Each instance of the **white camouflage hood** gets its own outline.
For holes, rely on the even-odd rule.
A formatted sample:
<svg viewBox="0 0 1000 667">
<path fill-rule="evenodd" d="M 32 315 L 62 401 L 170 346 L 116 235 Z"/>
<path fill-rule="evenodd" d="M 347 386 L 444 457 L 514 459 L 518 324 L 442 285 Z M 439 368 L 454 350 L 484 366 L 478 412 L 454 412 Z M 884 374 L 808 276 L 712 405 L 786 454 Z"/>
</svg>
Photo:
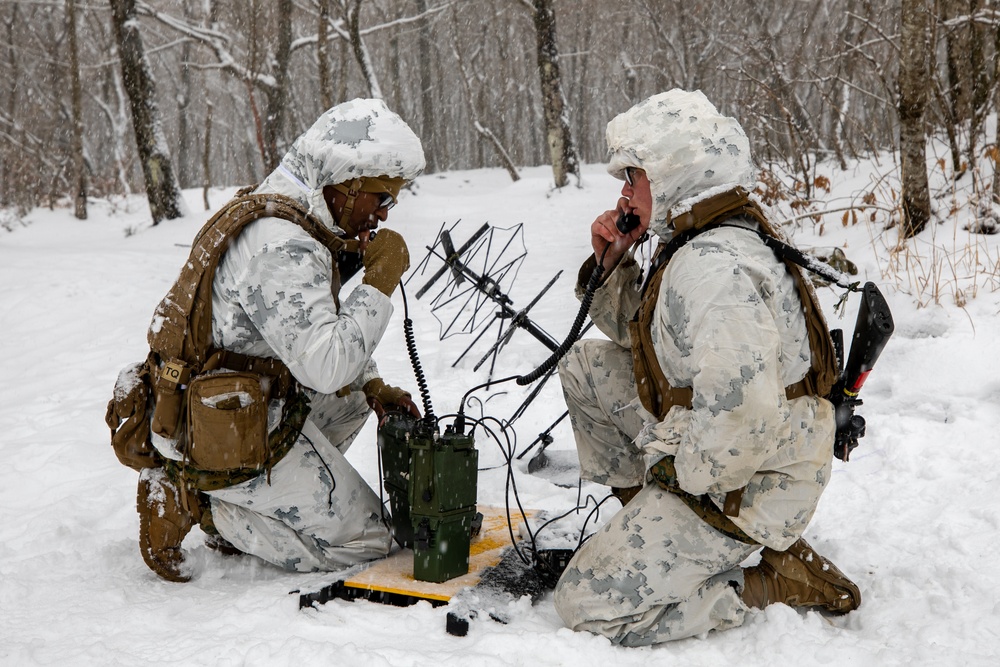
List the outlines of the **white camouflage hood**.
<svg viewBox="0 0 1000 667">
<path fill-rule="evenodd" d="M 608 173 L 624 180 L 624 169 L 629 166 L 643 169 L 651 183 L 652 205 L 650 231 L 667 240 L 671 234 L 669 219 L 688 210 L 693 203 L 704 197 L 741 185 L 752 190 L 756 183 L 756 171 L 746 134 L 736 119 L 722 115 L 700 90 L 691 92 L 675 89 L 650 97 L 609 121 L 606 132 L 609 155 Z"/>
<path fill-rule="evenodd" d="M 400 177 L 410 181 L 424 169 L 425 160 L 421 142 L 408 125 L 380 99 L 355 99 L 336 106 L 323 113 L 309 129 L 297 138 L 276 169 L 257 188 L 256 192 L 275 192 L 291 197 L 307 206 L 329 228 L 339 231 L 323 199 L 322 190 L 326 185 L 333 185 L 361 176 L 377 176 Z"/>
</svg>

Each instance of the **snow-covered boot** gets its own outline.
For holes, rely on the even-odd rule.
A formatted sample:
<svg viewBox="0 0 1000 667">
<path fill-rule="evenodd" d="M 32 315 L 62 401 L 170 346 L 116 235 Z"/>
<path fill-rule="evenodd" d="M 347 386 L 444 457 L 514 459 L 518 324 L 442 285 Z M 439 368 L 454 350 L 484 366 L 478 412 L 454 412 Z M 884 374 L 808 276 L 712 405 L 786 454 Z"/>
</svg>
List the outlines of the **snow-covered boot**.
<svg viewBox="0 0 1000 667">
<path fill-rule="evenodd" d="M 197 519 L 184 507 L 179 488 L 168 477 L 164 468 L 147 468 L 140 472 L 137 496 L 137 508 L 140 520 L 139 547 L 144 561 L 151 570 L 164 579 L 175 582 L 187 582 L 191 576 L 184 570 L 184 558 L 181 548 L 181 544 Z"/>
<path fill-rule="evenodd" d="M 761 553 L 761 561 L 758 565 L 744 569 L 745 584 L 741 596 L 747 606 L 761 608 L 774 603 L 783 603 L 792 607 L 817 608 L 833 613 L 842 614 L 857 609 L 861 602 L 860 590 L 832 562 L 818 554 L 804 539 L 800 539 L 784 552 L 778 552 L 766 547 Z"/>
</svg>

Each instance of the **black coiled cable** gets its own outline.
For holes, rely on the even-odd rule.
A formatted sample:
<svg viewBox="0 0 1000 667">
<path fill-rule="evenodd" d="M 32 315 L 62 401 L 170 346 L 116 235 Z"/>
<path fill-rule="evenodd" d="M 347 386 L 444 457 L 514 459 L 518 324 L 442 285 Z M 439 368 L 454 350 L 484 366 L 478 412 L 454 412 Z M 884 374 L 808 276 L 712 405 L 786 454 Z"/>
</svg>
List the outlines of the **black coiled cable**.
<svg viewBox="0 0 1000 667">
<path fill-rule="evenodd" d="M 409 317 L 407 299 L 401 282 L 399 288 L 402 296 L 404 307 L 404 322 L 403 327 L 406 346 L 421 397 L 423 406 L 424 418 L 430 422 L 436 422 L 425 376 L 417 352 L 412 321 Z"/>
<path fill-rule="evenodd" d="M 581 301 L 581 305 L 574 322 L 566 338 L 539 367 L 527 374 L 516 378 L 516 385 L 523 386 L 529 384 L 537 380 L 550 371 L 566 353 L 579 336 L 590 309 L 594 294 L 602 279 L 604 271 L 603 261 L 611 244 L 609 243 L 605 248 L 598 263 L 589 280 L 584 296 Z"/>
<path fill-rule="evenodd" d="M 589 280 L 584 296 L 581 300 L 581 305 L 574 322 L 567 336 L 546 361 L 534 370 L 522 376 L 511 376 L 497 380 L 492 380 L 469 389 L 463 397 L 458 414 L 456 425 L 457 432 L 462 432 L 465 422 L 464 415 L 465 405 L 470 394 L 484 387 L 496 385 L 513 380 L 521 387 L 537 380 L 549 372 L 568 351 L 579 336 L 585 320 L 589 314 L 590 307 L 594 294 L 602 279 L 604 271 L 603 263 L 607 252 L 611 245 L 609 242 L 602 253 L 599 261 Z"/>
</svg>

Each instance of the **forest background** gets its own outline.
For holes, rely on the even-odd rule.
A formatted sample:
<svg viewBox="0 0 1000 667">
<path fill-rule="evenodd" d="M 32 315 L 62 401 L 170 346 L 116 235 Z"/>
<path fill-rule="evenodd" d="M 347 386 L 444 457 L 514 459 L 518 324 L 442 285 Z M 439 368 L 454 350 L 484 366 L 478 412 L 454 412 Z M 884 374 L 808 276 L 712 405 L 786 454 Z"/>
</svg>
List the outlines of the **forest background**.
<svg viewBox="0 0 1000 667">
<path fill-rule="evenodd" d="M 551 163 L 557 188 L 579 179 L 579 164 L 603 161 L 606 120 L 647 96 L 673 87 L 702 90 L 723 112 L 738 117 L 751 138 L 772 197 L 789 199 L 804 212 L 828 181 L 815 167 L 828 158 L 845 170 L 853 158 L 888 151 L 886 174 L 901 175 L 898 186 L 858 195 L 889 209 L 888 226 L 904 222 L 904 237 L 918 233 L 933 216 L 923 159 L 927 134 L 946 136 L 951 154 L 937 165 L 953 179 L 971 178 L 977 228 L 996 230 L 993 174 L 978 174 L 976 158 L 997 156 L 995 142 L 987 142 L 984 119 L 1000 107 L 997 68 L 1000 22 L 994 0 L 762 0 L 751 4 L 729 0 L 373 0 L 28 0 L 0 0 L 0 224 L 10 226 L 34 206 L 51 206 L 67 195 L 74 199 L 77 217 L 85 217 L 87 197 L 108 197 L 146 190 L 154 223 L 182 215 L 181 188 L 256 183 L 275 166 L 290 142 L 326 108 L 353 97 L 381 97 L 416 129 L 425 145 L 429 173 L 502 165 L 516 181 L 519 167 Z"/>
</svg>

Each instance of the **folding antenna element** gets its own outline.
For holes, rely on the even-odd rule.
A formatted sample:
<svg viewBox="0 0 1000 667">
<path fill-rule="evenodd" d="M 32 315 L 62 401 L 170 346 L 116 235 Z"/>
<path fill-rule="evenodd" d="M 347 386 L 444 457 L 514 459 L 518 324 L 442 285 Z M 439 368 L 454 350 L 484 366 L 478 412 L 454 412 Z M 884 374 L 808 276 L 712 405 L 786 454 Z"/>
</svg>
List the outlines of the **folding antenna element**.
<svg viewBox="0 0 1000 667">
<path fill-rule="evenodd" d="M 527 316 L 530 310 L 560 277 L 561 270 L 524 309 L 517 310 L 508 294 L 526 254 L 523 241 L 523 225 L 498 230 L 485 223 L 466 241 L 456 249 L 452 233 L 457 226 L 457 222 L 449 228 L 442 226 L 433 245 L 427 247 L 428 254 L 407 281 L 408 283 L 427 270 L 433 257 L 444 263 L 416 293 L 417 298 L 424 296 L 443 278 L 447 278 L 431 301 L 431 311 L 441 324 L 440 340 L 461 333 L 479 333 L 452 365 L 457 365 L 496 323 L 500 323 L 496 340 L 475 366 L 474 371 L 491 359 L 490 372 L 491 377 L 498 353 L 511 339 L 515 330 L 522 328 L 550 350 L 555 350 L 559 343 Z"/>
</svg>

